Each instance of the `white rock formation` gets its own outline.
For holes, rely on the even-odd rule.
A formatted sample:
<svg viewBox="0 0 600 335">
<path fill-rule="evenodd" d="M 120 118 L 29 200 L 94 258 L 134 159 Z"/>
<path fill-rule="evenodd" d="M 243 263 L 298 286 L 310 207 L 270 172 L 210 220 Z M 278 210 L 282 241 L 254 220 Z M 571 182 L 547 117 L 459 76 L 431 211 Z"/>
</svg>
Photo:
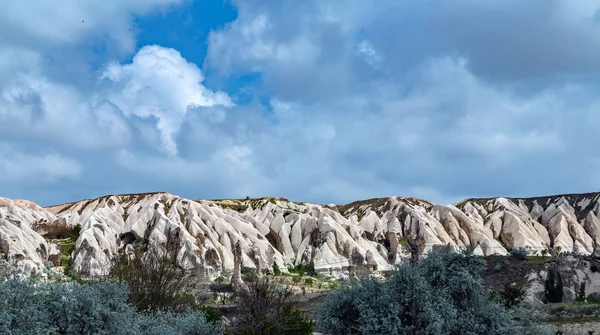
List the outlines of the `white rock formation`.
<svg viewBox="0 0 600 335">
<path fill-rule="evenodd" d="M 295 203 L 279 198 L 207 201 L 193 201 L 166 193 L 116 195 L 45 208 L 27 201 L 0 199 L 0 247 L 9 259 L 20 260 L 28 271 L 39 273 L 47 259 L 56 259 L 58 250 L 51 240 L 67 236 L 78 223 L 82 230 L 71 255 L 73 268 L 82 276 L 99 276 L 105 274 L 114 255 L 125 246 L 145 243 L 151 248 L 169 249 L 175 251 L 178 264 L 202 276 L 213 278 L 219 275 L 231 276 L 234 270 L 234 247 L 239 241 L 242 252 L 242 267 L 269 272 L 275 262 L 283 272 L 288 265 L 313 262 L 317 272 L 324 275 L 345 276 L 351 273 L 389 271 L 396 264 L 410 257 L 410 244 L 416 244 L 420 254 L 427 253 L 437 246 L 448 245 L 455 250 L 472 245 L 480 255 L 507 254 L 507 249 L 523 248 L 533 255 L 549 249 L 589 254 L 597 252 L 600 239 L 600 194 L 569 195 L 526 199 L 469 199 L 455 205 L 436 205 L 414 198 L 380 198 L 356 202 L 342 206 Z"/>
</svg>

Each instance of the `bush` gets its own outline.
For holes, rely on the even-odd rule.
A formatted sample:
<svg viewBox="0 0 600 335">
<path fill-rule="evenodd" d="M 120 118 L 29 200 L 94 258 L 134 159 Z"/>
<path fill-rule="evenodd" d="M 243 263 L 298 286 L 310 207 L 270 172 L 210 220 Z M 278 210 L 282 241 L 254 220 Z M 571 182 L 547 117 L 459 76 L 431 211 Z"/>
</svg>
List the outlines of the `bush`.
<svg viewBox="0 0 600 335">
<path fill-rule="evenodd" d="M 227 331 L 231 334 L 249 335 L 252 334 L 275 335 L 283 334 L 304 335 L 308 335 L 312 333 L 312 321 L 299 311 L 295 310 L 289 306 L 289 301 L 292 295 L 291 289 L 287 286 L 283 286 L 281 281 L 267 277 L 261 277 L 250 283 L 247 283 L 247 287 L 243 288 L 236 292 L 239 309 L 239 315 L 233 320 L 231 325 Z"/>
<path fill-rule="evenodd" d="M 293 267 L 289 267 L 288 270 L 291 274 L 305 275 L 312 276 L 317 276 L 316 272 L 314 268 L 314 262 L 310 262 L 305 264 L 299 264 Z"/>
<path fill-rule="evenodd" d="M 310 287 L 312 287 L 313 283 L 314 285 L 314 280 L 311 278 L 305 278 L 304 280 L 304 284 Z"/>
<path fill-rule="evenodd" d="M 472 252 L 454 253 L 447 248 L 431 253 L 414 266 L 400 265 L 387 281 L 370 278 L 354 281 L 339 291 L 331 294 L 327 297 L 318 314 L 317 324 L 327 333 L 334 335 L 367 334 L 507 334 L 513 332 L 510 315 L 501 304 L 494 300 L 478 274 L 485 268 L 485 261 L 480 257 L 474 256 Z"/>
<path fill-rule="evenodd" d="M 214 292 L 215 298 L 221 300 L 222 304 L 225 304 L 226 300 L 233 294 L 234 290 L 232 284 L 227 282 L 224 277 L 220 276 L 221 277 L 216 278 L 214 282 L 209 287 L 210 291 Z"/>
<path fill-rule="evenodd" d="M 510 251 L 511 256 L 519 260 L 527 260 L 527 256 L 526 252 L 522 249 L 514 249 Z"/>
<path fill-rule="evenodd" d="M 190 293 L 193 289 L 194 279 L 182 269 L 177 266 L 169 255 L 154 251 L 148 251 L 144 253 L 137 249 L 131 258 L 123 253 L 116 257 L 109 274 L 108 279 L 121 283 L 126 283 L 129 289 L 128 294 L 128 302 L 134 305 L 141 312 L 155 312 L 159 310 L 168 310 L 176 312 L 181 312 L 196 305 L 195 296 Z"/>
<path fill-rule="evenodd" d="M 136 308 L 125 301 L 127 294 L 127 286 L 109 282 L 101 283 L 92 282 L 83 285 L 75 282 L 64 283 L 50 282 L 42 282 L 32 278 L 21 278 L 13 276 L 0 283 L 0 333 L 5 334 L 121 334 L 132 335 L 136 334 L 197 335 L 208 335 L 217 334 L 221 331 L 220 322 L 207 322 L 205 315 L 210 313 L 202 310 L 188 311 L 181 314 L 175 314 L 168 312 L 160 312 L 144 315 L 136 312 Z"/>
<path fill-rule="evenodd" d="M 503 290 L 498 293 L 498 298 L 502 301 L 506 308 L 512 308 L 520 304 L 523 300 L 525 293 L 523 289 L 514 284 L 505 284 Z"/>
</svg>

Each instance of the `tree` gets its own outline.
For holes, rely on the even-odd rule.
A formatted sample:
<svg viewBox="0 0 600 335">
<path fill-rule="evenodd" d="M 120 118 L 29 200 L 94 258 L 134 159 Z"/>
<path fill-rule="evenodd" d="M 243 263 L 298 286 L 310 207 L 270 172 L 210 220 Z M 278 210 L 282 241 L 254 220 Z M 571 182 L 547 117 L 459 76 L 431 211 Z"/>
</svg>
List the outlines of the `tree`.
<svg viewBox="0 0 600 335">
<path fill-rule="evenodd" d="M 228 283 L 224 277 L 220 276 L 220 277 L 216 278 L 214 282 L 209 287 L 210 290 L 216 294 L 219 299 L 220 301 L 221 299 L 222 304 L 225 304 L 226 300 L 232 295 L 234 291 L 231 283 Z"/>
<path fill-rule="evenodd" d="M 460 253 L 453 253 L 447 247 L 442 250 L 430 252 L 427 256 L 412 266 L 401 264 L 388 280 L 369 278 L 354 281 L 339 291 L 329 294 L 318 313 L 317 325 L 331 335 L 372 334 L 502 334 L 516 333 L 511 321 L 511 315 L 498 301 L 494 300 L 479 274 L 486 266 L 483 258 L 473 255 L 471 250 Z"/>
<path fill-rule="evenodd" d="M 307 335 L 312 333 L 312 321 L 302 313 L 294 309 L 290 305 L 290 300 L 292 296 L 292 292 L 290 287 L 286 285 L 284 286 L 282 281 L 267 276 L 258 278 L 236 292 L 237 300 L 239 308 L 239 314 L 234 320 L 229 330 L 232 334 L 249 335 L 277 335 L 281 334 L 300 335 Z"/>
<path fill-rule="evenodd" d="M 183 269 L 177 266 L 169 254 L 154 250 L 143 252 L 139 249 L 134 251 L 133 255 L 128 255 L 124 253 L 119 254 L 115 259 L 108 278 L 127 285 L 129 290 L 128 295 L 128 302 L 136 306 L 139 311 L 148 312 L 155 312 L 159 310 L 169 310 L 175 312 L 181 312 L 192 306 L 196 305 L 196 297 L 192 294 L 195 280 Z"/>
<path fill-rule="evenodd" d="M 586 300 L 586 284 L 584 280 L 579 286 L 579 290 L 577 290 L 576 301 L 579 302 L 585 302 Z"/>
<path fill-rule="evenodd" d="M 545 301 L 548 303 L 555 303 L 562 302 L 563 296 L 563 286 L 562 279 L 560 274 L 556 268 L 556 266 L 549 268 L 544 287 L 545 287 L 544 293 Z"/>
</svg>

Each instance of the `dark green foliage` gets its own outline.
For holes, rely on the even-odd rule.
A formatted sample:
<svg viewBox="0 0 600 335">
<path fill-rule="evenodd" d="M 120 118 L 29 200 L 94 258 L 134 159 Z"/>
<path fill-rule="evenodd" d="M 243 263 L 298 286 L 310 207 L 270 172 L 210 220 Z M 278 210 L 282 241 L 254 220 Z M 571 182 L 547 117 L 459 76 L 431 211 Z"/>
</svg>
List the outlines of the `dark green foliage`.
<svg viewBox="0 0 600 335">
<path fill-rule="evenodd" d="M 312 334 L 313 326 L 313 321 L 303 313 L 300 311 L 295 309 L 290 305 L 284 305 L 281 310 L 277 334 L 294 335 L 301 335 Z"/>
<path fill-rule="evenodd" d="M 288 270 L 290 273 L 295 274 L 313 276 L 317 276 L 316 272 L 314 268 L 314 262 L 310 262 L 305 264 L 299 264 L 293 267 L 289 267 Z"/>
<path fill-rule="evenodd" d="M 527 260 L 527 256 L 526 252 L 522 249 L 514 249 L 510 251 L 511 256 L 519 260 Z"/>
<path fill-rule="evenodd" d="M 197 308 L 197 310 L 201 311 L 205 316 L 207 322 L 211 323 L 220 324 L 222 320 L 222 315 L 215 308 L 208 306 L 202 306 Z"/>
<path fill-rule="evenodd" d="M 586 291 L 585 293 L 586 287 L 586 283 L 584 282 L 582 282 L 579 287 L 579 289 L 576 296 L 576 301 L 579 302 L 585 302 L 586 300 Z"/>
<path fill-rule="evenodd" d="M 241 273 L 243 282 L 254 282 L 256 279 L 257 278 L 257 274 L 255 270 L 254 269 L 242 268 Z"/>
<path fill-rule="evenodd" d="M 516 332 L 511 323 L 510 315 L 501 304 L 491 298 L 491 292 L 485 287 L 479 274 L 485 267 L 485 261 L 469 252 L 454 253 L 447 249 L 431 253 L 414 266 L 401 265 L 387 281 L 369 278 L 354 282 L 339 291 L 329 295 L 319 311 L 317 323 L 326 333 L 334 335 L 369 334 L 507 334 Z"/>
<path fill-rule="evenodd" d="M 562 279 L 560 274 L 555 267 L 549 268 L 547 277 L 545 281 L 545 289 L 544 294 L 545 302 L 550 303 L 557 303 L 562 302 L 563 296 L 563 286 Z"/>
<path fill-rule="evenodd" d="M 525 292 L 523 289 L 514 284 L 505 284 L 503 290 L 498 293 L 498 297 L 504 304 L 506 308 L 512 308 L 520 304 L 523 300 Z"/>
<path fill-rule="evenodd" d="M 82 227 L 80 224 L 76 224 L 73 229 L 71 233 L 68 235 L 69 237 L 72 241 L 76 241 L 79 237 L 81 232 Z"/>
<path fill-rule="evenodd" d="M 281 275 L 281 271 L 279 267 L 276 263 L 273 263 L 273 270 L 275 275 Z"/>
</svg>

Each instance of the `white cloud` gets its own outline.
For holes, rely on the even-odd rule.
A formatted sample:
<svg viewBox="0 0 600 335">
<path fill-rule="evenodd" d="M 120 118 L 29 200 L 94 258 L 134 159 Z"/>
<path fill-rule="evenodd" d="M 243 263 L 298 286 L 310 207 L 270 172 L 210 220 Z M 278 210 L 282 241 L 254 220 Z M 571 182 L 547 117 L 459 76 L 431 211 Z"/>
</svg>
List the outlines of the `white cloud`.
<svg viewBox="0 0 600 335">
<path fill-rule="evenodd" d="M 192 109 L 200 107 L 223 106 L 228 107 L 233 105 L 228 95 L 222 92 L 212 92 L 201 84 L 204 78 L 200 70 L 195 64 L 187 62 L 176 50 L 154 46 L 144 46 L 135 56 L 131 64 L 122 65 L 115 63 L 109 65 L 102 76 L 114 83 L 107 94 L 108 99 L 122 110 L 127 115 L 135 115 L 145 118 L 154 115 L 158 120 L 157 126 L 161 133 L 163 149 L 170 155 L 177 155 L 177 146 L 173 137 L 179 130 L 186 114 Z"/>
<path fill-rule="evenodd" d="M 107 40 L 111 41 L 123 49 L 131 51 L 135 45 L 133 28 L 131 24 L 132 15 L 144 15 L 153 10 L 164 9 L 183 2 L 183 0 L 128 0 L 118 1 L 88 0 L 84 1 L 74 0 L 63 0 L 59 3 L 51 0 L 24 1 L 16 0 L 7 0 L 0 2 L 0 44 L 3 40 L 15 44 L 20 44 L 32 47 L 58 44 L 59 45 L 79 43 L 91 38 L 97 38 L 98 41 Z"/>
<path fill-rule="evenodd" d="M 17 184 L 21 183 L 25 184 L 34 183 L 50 183 L 58 181 L 62 179 L 73 179 L 79 177 L 82 171 L 81 167 L 75 160 L 53 153 L 42 153 L 24 154 L 10 145 L 0 142 L 0 156 L 2 156 L 2 160 L 0 160 L 0 185 Z"/>
<path fill-rule="evenodd" d="M 362 198 L 393 195 L 422 197 L 446 204 L 467 196 L 500 195 L 508 196 L 583 191 L 600 185 L 592 170 L 581 172 L 579 167 L 598 163 L 600 134 L 595 129 L 600 120 L 598 88 L 576 79 L 582 69 L 596 70 L 597 28 L 590 18 L 595 6 L 576 5 L 560 0 L 546 6 L 539 0 L 517 7 L 516 2 L 468 1 L 476 14 L 465 15 L 457 1 L 431 9 L 417 2 L 311 1 L 284 2 L 234 1 L 239 13 L 234 22 L 211 32 L 205 66 L 217 80 L 227 81 L 256 70 L 261 77 L 248 92 L 271 97 L 269 109 L 255 103 L 236 107 L 227 93 L 210 90 L 204 82 L 204 73 L 175 50 L 154 45 L 141 48 L 129 63 L 118 59 L 99 70 L 103 79 L 83 86 L 58 80 L 45 60 L 73 45 L 79 48 L 104 43 L 125 51 L 133 51 L 135 28 L 130 33 L 131 16 L 181 2 L 173 0 L 83 1 L 68 1 L 52 7 L 45 20 L 41 20 L 47 1 L 28 13 L 20 3 L 0 14 L 0 140 L 30 144 L 36 154 L 26 152 L 27 145 L 0 149 L 10 159 L 0 165 L 0 171 L 19 183 L 33 176 L 42 180 L 58 180 L 80 175 L 92 183 L 98 171 L 105 174 L 94 187 L 108 190 L 126 188 L 132 191 L 160 189 L 192 197 L 284 196 L 299 201 L 346 202 Z M 564 71 L 574 71 L 573 81 L 567 84 L 560 78 L 521 90 L 521 72 L 525 82 L 533 72 L 551 76 Z M 78 56 L 85 74 L 97 79 L 85 58 Z M 521 25 L 507 26 L 506 20 L 529 16 L 531 20 L 519 20 Z M 497 76 L 508 71 L 513 82 L 500 81 Z M 543 38 L 547 29 L 557 40 Z M 495 37 L 482 39 L 481 30 Z M 156 146 L 170 155 L 155 153 Z"/>
<path fill-rule="evenodd" d="M 370 42 L 366 40 L 362 40 L 357 46 L 357 53 L 364 57 L 366 63 L 367 62 L 370 66 L 375 66 L 382 61 L 381 57 L 374 48 Z"/>
</svg>

